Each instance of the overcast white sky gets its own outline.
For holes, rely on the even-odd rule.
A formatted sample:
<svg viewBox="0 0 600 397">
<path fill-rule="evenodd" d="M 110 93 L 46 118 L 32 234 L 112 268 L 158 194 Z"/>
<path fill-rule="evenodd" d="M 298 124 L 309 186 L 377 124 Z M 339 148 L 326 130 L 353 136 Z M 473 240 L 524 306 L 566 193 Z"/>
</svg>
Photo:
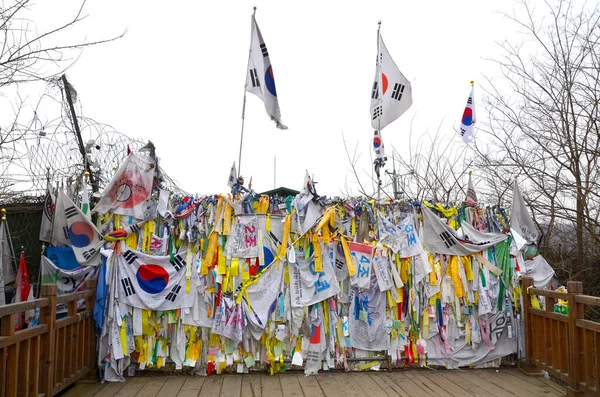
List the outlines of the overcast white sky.
<svg viewBox="0 0 600 397">
<path fill-rule="evenodd" d="M 441 123 L 443 135 L 449 140 L 461 141 L 455 133 L 470 90 L 469 81 L 483 82 L 483 74 L 493 78 L 498 70 L 484 58 L 498 56 L 496 41 L 503 41 L 513 26 L 497 12 L 512 10 L 514 3 L 476 0 L 394 1 L 351 2 L 347 1 L 188 1 L 168 2 L 105 0 L 88 0 L 85 10 L 89 16 L 72 37 L 84 33 L 88 40 L 109 37 L 127 29 L 125 37 L 115 42 L 85 50 L 78 61 L 66 74 L 78 92 L 84 114 L 132 137 L 153 140 L 164 169 L 188 192 L 227 192 L 226 182 L 232 162 L 237 161 L 244 87 L 250 35 L 250 18 L 254 4 L 258 7 L 256 17 L 271 57 L 283 121 L 290 129 L 281 131 L 270 121 L 259 98 L 249 94 L 247 100 L 242 173 L 247 182 L 252 175 L 254 189 L 258 192 L 273 188 L 273 157 L 277 155 L 277 185 L 299 189 L 306 169 L 315 176 L 319 193 L 338 194 L 344 189 L 346 178 L 353 180 L 342 142 L 341 130 L 352 152 L 357 142 L 362 156 L 359 169 L 369 172 L 372 131 L 370 126 L 369 103 L 375 64 L 377 21 L 382 20 L 382 35 L 395 62 L 412 83 L 414 105 L 401 118 L 383 130 L 383 138 L 389 153 L 392 145 L 405 154 L 411 125 L 415 137 L 426 132 L 435 133 Z M 40 29 L 65 20 L 75 12 L 77 1 L 41 1 L 36 6 Z M 480 100 L 481 89 L 476 85 L 477 119 L 486 118 Z"/>
</svg>

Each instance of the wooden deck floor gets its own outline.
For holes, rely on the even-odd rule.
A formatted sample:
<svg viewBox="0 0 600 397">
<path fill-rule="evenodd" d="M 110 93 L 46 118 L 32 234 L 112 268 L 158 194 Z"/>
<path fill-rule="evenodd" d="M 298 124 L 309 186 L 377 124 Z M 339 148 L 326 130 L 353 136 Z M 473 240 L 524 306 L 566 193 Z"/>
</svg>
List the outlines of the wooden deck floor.
<svg viewBox="0 0 600 397">
<path fill-rule="evenodd" d="M 136 377 L 127 379 L 126 383 L 78 383 L 63 396 L 68 397 L 82 397 L 86 396 L 103 397 L 152 397 L 156 396 L 169 397 L 223 396 L 228 397 L 302 397 L 381 397 L 412 396 L 457 397 L 471 396 L 500 397 L 523 396 L 554 397 L 565 396 L 565 389 L 550 380 L 540 377 L 529 377 L 514 369 L 501 369 L 497 370 L 416 370 L 392 372 L 329 373 L 306 377 L 301 372 L 282 374 L 273 376 L 256 374 L 201 377 L 195 376 Z"/>
</svg>

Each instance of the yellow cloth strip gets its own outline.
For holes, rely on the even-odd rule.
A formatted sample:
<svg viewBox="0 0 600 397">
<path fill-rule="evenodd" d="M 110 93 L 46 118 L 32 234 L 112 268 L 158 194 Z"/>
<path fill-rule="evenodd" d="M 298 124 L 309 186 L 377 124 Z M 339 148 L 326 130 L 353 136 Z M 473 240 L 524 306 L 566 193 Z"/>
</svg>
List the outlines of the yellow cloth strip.
<svg viewBox="0 0 600 397">
<path fill-rule="evenodd" d="M 340 235 L 340 239 L 342 244 L 343 249 L 345 258 L 347 264 L 348 270 L 349 275 L 352 276 L 356 274 L 357 272 L 353 262 L 352 257 L 350 253 L 349 247 L 345 237 L 346 236 Z"/>
<path fill-rule="evenodd" d="M 317 232 L 316 232 L 312 234 L 312 239 L 314 254 L 314 271 L 318 273 L 319 273 L 323 272 L 322 255 L 321 245 L 318 237 Z"/>
<path fill-rule="evenodd" d="M 257 214 L 266 214 L 268 210 L 269 206 L 269 196 L 267 195 L 261 195 L 256 211 Z"/>
<path fill-rule="evenodd" d="M 218 233 L 214 230 L 209 237 L 209 241 L 207 251 L 205 256 L 202 262 L 201 270 L 201 274 L 204 275 L 208 274 L 208 270 L 212 265 L 217 248 L 218 240 Z"/>
<path fill-rule="evenodd" d="M 231 232 L 231 227 L 233 208 L 228 202 L 225 203 L 224 217 L 223 234 L 227 236 L 229 236 Z M 230 196 L 227 197 L 230 199 Z"/>
</svg>

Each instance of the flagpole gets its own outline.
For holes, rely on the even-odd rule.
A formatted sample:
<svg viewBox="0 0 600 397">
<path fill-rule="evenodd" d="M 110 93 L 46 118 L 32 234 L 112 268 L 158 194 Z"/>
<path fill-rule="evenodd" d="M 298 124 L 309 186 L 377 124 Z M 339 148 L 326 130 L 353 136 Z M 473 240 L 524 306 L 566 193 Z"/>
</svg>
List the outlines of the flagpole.
<svg viewBox="0 0 600 397">
<path fill-rule="evenodd" d="M 247 88 L 248 70 L 248 66 L 247 66 L 245 82 L 244 87 L 243 106 L 242 113 L 242 120 L 241 129 L 239 150 L 238 161 L 238 177 L 242 176 L 241 175 L 241 161 L 242 155 L 243 137 L 245 121 L 245 112 L 246 104 Z M 251 23 L 251 41 L 249 51 L 248 61 L 247 65 L 249 65 L 252 53 L 252 42 L 254 30 L 252 21 L 254 20 L 257 7 L 253 7 L 253 11 Z"/>
<path fill-rule="evenodd" d="M 383 93 L 381 85 L 382 62 L 382 58 L 380 50 L 380 37 L 381 19 L 378 23 L 377 40 L 377 60 L 378 68 L 377 72 L 378 86 L 378 103 L 381 107 Z M 376 158 L 377 165 L 376 166 L 376 172 L 378 181 L 377 186 L 377 205 L 379 205 L 380 199 L 380 195 L 381 181 L 379 167 L 378 158 Z M 383 141 L 381 135 L 381 114 L 378 118 L 378 128 L 377 130 L 383 151 Z"/>
</svg>

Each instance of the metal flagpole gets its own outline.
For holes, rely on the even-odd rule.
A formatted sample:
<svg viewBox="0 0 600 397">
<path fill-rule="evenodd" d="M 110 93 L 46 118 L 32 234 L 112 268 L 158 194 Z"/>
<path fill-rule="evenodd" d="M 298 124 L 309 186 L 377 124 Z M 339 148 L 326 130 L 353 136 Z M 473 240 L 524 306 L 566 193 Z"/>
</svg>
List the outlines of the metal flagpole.
<svg viewBox="0 0 600 397">
<path fill-rule="evenodd" d="M 377 40 L 377 61 L 378 69 L 377 67 L 378 91 L 378 106 L 381 106 L 383 94 L 381 84 L 382 63 L 382 59 L 380 47 L 380 37 L 381 19 L 378 23 Z M 379 167 L 381 166 L 379 163 L 378 158 L 376 158 L 376 172 L 378 180 L 377 187 L 377 205 L 379 205 L 380 199 L 381 181 Z M 381 137 L 381 118 L 382 112 L 379 112 L 378 121 L 378 135 L 381 142 L 382 151 L 384 146 L 383 141 Z"/>
<path fill-rule="evenodd" d="M 247 82 L 248 78 L 249 64 L 251 59 L 252 51 L 252 46 L 254 30 L 254 20 L 257 7 L 253 7 L 253 12 L 251 20 L 251 41 L 249 51 L 248 61 L 247 68 L 245 76 L 246 76 L 244 87 L 243 107 L 242 114 L 242 121 L 241 128 L 240 141 L 238 161 L 238 177 L 242 176 L 241 175 L 241 162 L 242 154 L 243 138 L 245 119 L 246 96 L 247 94 Z"/>
</svg>

